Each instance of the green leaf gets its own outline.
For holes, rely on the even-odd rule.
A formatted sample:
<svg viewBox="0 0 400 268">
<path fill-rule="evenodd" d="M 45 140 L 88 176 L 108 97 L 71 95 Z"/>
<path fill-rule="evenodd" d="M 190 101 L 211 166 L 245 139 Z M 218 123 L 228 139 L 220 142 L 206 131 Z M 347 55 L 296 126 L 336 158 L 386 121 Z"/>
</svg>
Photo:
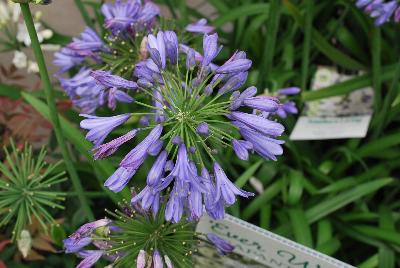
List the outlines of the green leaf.
<svg viewBox="0 0 400 268">
<path fill-rule="evenodd" d="M 302 97 L 304 101 L 308 101 L 321 99 L 329 97 L 341 95 L 348 94 L 356 90 L 362 89 L 366 87 L 371 86 L 372 82 L 371 73 L 366 73 L 366 74 L 358 76 L 340 83 L 335 84 L 331 86 L 318 90 L 306 91 L 302 93 Z M 395 72 L 395 66 L 393 65 L 382 68 L 382 73 L 381 77 L 380 77 L 382 81 L 386 81 L 392 78 Z"/>
<path fill-rule="evenodd" d="M 342 52 L 331 45 L 325 39 L 317 30 L 313 29 L 312 32 L 312 40 L 315 47 L 321 51 L 324 55 L 335 63 L 344 67 L 348 69 L 355 70 L 361 70 L 365 69 L 365 66 Z M 304 18 L 301 14 L 299 10 L 288 0 L 283 1 L 289 13 L 303 29 L 305 27 L 305 23 Z"/>
<path fill-rule="evenodd" d="M 310 227 L 308 223 L 305 215 L 304 210 L 299 207 L 295 207 L 297 208 L 290 208 L 288 212 L 292 228 L 296 241 L 304 245 L 312 248 L 313 246 L 313 242 Z"/>
<path fill-rule="evenodd" d="M 9 98 L 15 100 L 21 97 L 21 89 L 17 86 L 14 85 L 0 84 L 0 96 L 4 96 Z"/>
<path fill-rule="evenodd" d="M 378 179 L 374 181 L 361 184 L 351 189 L 335 195 L 330 198 L 324 200 L 306 211 L 306 216 L 309 223 L 312 223 L 349 204 L 368 194 L 375 193 L 379 189 L 393 182 L 393 178 L 384 178 L 382 179 Z"/>
<path fill-rule="evenodd" d="M 259 3 L 261 4 L 251 4 L 243 6 L 238 7 L 234 9 L 228 10 L 230 11 L 226 13 L 217 17 L 211 24 L 217 27 L 218 27 L 228 22 L 231 22 L 243 17 L 255 15 L 263 13 L 268 13 L 269 9 L 269 4 L 263 4 Z"/>
<path fill-rule="evenodd" d="M 244 186 L 247 182 L 254 174 L 258 169 L 263 162 L 265 160 L 261 159 L 247 169 L 235 182 L 236 185 L 240 188 Z"/>
<path fill-rule="evenodd" d="M 262 194 L 258 196 L 245 208 L 241 217 L 245 220 L 247 220 L 257 212 L 260 208 L 266 204 L 276 196 L 278 195 L 282 188 L 283 181 L 282 180 L 278 180 L 268 186 L 266 190 Z"/>
</svg>

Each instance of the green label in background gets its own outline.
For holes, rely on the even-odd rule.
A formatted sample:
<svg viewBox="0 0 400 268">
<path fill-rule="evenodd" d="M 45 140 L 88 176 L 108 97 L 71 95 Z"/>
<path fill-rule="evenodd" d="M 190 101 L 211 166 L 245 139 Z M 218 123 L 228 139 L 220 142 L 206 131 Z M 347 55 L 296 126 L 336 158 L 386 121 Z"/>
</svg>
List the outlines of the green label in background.
<svg viewBox="0 0 400 268">
<path fill-rule="evenodd" d="M 249 223 L 227 214 L 224 220 L 216 221 L 206 216 L 201 219 L 197 227 L 196 231 L 203 233 L 207 233 L 212 232 L 227 240 L 235 246 L 234 254 L 222 257 L 217 254 L 212 248 L 205 245 L 201 247 L 195 261 L 198 267 L 203 267 L 206 265 L 214 265 L 211 267 L 228 267 L 259 268 L 263 267 L 278 268 L 322 268 L 345 267 L 354 267 L 347 264 L 280 236 L 267 231 Z"/>
</svg>

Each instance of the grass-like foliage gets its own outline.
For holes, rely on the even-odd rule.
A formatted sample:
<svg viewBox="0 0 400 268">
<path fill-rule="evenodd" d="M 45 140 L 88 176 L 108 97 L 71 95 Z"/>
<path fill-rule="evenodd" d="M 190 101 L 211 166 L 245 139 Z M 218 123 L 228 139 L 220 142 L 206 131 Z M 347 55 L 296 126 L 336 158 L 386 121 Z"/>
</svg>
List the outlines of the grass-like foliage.
<svg viewBox="0 0 400 268">
<path fill-rule="evenodd" d="M 67 180 L 64 176 L 66 172 L 55 172 L 55 169 L 62 163 L 50 164 L 45 162 L 46 151 L 43 147 L 36 157 L 34 156 L 32 147 L 26 144 L 22 149 L 17 149 L 14 143 L 11 143 L 11 152 L 6 148 L 4 148 L 6 159 L 5 163 L 0 163 L 0 226 L 9 228 L 13 228 L 12 233 L 12 237 L 17 240 L 21 232 L 32 220 L 33 215 L 38 220 L 44 230 L 47 230 L 49 225 L 55 224 L 54 218 L 49 210 L 56 208 L 61 209 L 65 209 L 59 202 L 64 200 L 65 193 L 54 191 L 53 186 Z"/>
</svg>

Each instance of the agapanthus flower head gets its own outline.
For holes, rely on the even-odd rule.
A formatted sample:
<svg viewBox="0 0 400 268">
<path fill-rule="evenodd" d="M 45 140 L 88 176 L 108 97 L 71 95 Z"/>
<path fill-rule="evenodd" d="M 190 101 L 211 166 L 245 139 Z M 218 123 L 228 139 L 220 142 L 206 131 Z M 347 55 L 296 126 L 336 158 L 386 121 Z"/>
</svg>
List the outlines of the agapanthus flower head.
<svg viewBox="0 0 400 268">
<path fill-rule="evenodd" d="M 164 220 L 163 209 L 153 215 L 148 213 L 137 204 L 131 204 L 124 201 L 118 205 L 121 207 L 113 212 L 105 210 L 112 217 L 85 224 L 82 226 L 67 239 L 64 240 L 65 253 L 72 253 L 84 259 L 79 263 L 77 267 L 92 267 L 100 258 L 104 258 L 112 263 L 113 267 L 137 267 L 141 268 L 148 267 L 192 267 L 192 261 L 191 255 L 197 251 L 196 244 L 199 240 L 200 236 L 194 231 L 194 224 L 184 221 L 174 224 L 168 223 Z"/>
<path fill-rule="evenodd" d="M 225 207 L 233 204 L 237 195 L 244 197 L 252 196 L 252 193 L 246 192 L 238 188 L 230 181 L 218 162 L 219 153 L 232 147 L 240 159 L 247 159 L 249 152 L 255 151 L 267 159 L 276 160 L 276 155 L 282 154 L 281 141 L 275 139 L 282 134 L 284 129 L 282 125 L 261 115 L 261 112 L 276 112 L 280 104 L 276 97 L 256 96 L 257 90 L 254 86 L 242 92 L 241 87 L 245 82 L 251 62 L 243 51 L 237 51 L 220 68 L 213 63 L 222 47 L 218 45 L 218 34 L 204 35 L 203 44 L 203 54 L 185 45 L 178 45 L 177 36 L 173 31 L 155 33 L 148 36 L 148 46 L 150 58 L 138 64 L 135 70 L 135 75 L 138 81 L 147 81 L 138 83 L 138 89 L 148 96 L 147 103 L 136 102 L 137 106 L 144 110 L 146 115 L 146 126 L 141 131 L 149 135 L 141 141 L 136 141 L 137 145 L 123 158 L 117 170 L 106 182 L 105 186 L 114 191 L 121 190 L 149 156 L 156 156 L 155 161 L 147 179 L 147 185 L 131 202 L 140 204 L 146 209 L 152 209 L 154 215 L 160 207 L 159 200 L 168 192 L 168 200 L 165 209 L 165 219 L 177 223 L 184 217 L 190 220 L 198 220 L 203 212 L 203 204 L 207 204 L 206 211 L 213 217 L 223 218 Z M 103 128 L 96 125 L 97 132 L 92 128 L 88 138 L 99 146 L 111 129 L 109 119 Z M 210 173 L 208 179 L 203 178 L 204 169 Z M 208 194 L 211 190 L 214 194 L 212 201 Z"/>
</svg>

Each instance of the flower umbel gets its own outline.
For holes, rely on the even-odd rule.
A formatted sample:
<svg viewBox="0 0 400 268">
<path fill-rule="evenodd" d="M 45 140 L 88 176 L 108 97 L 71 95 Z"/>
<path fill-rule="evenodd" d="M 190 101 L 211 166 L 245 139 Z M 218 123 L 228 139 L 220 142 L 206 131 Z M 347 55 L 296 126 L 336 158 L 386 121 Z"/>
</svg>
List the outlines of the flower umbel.
<svg viewBox="0 0 400 268">
<path fill-rule="evenodd" d="M 282 125 L 258 114 L 261 112 L 275 113 L 279 106 L 278 100 L 272 97 L 256 96 L 257 88 L 251 87 L 240 93 L 240 88 L 244 85 L 251 62 L 242 51 L 237 52 L 219 68 L 213 62 L 222 48 L 218 44 L 218 34 L 204 35 L 203 44 L 203 55 L 189 47 L 179 44 L 176 33 L 172 31 L 160 32 L 154 35 L 150 34 L 147 38 L 150 58 L 139 63 L 135 68 L 138 90 L 147 95 L 147 103 L 135 101 L 139 113 L 132 113 L 132 116 L 145 114 L 146 127 L 138 130 L 142 132 L 150 130 L 149 135 L 128 153 L 121 162 L 118 169 L 106 182 L 105 186 L 114 191 L 120 191 L 129 181 L 149 155 L 158 156 L 152 168 L 147 181 L 147 185 L 133 202 L 140 202 L 145 209 L 152 208 L 153 214 L 157 213 L 159 206 L 159 199 L 165 189 L 172 188 L 165 210 L 166 220 L 178 223 L 184 214 L 190 221 L 201 218 L 203 202 L 208 204 L 205 209 L 212 217 L 222 218 L 224 214 L 224 207 L 234 204 L 236 195 L 248 197 L 254 194 L 239 189 L 230 182 L 219 163 L 219 153 L 230 148 L 234 149 L 240 159 L 248 159 L 247 150 L 254 150 L 267 159 L 276 160 L 276 155 L 282 154 L 281 141 L 274 139 L 282 134 L 284 129 Z M 108 126 L 110 122 L 99 122 L 88 137 L 99 146 L 111 130 Z M 214 172 L 206 179 L 198 170 L 207 170 L 214 166 Z M 208 195 L 211 190 L 215 193 L 216 200 L 211 200 Z M 238 142 L 241 135 L 244 141 Z"/>
</svg>

